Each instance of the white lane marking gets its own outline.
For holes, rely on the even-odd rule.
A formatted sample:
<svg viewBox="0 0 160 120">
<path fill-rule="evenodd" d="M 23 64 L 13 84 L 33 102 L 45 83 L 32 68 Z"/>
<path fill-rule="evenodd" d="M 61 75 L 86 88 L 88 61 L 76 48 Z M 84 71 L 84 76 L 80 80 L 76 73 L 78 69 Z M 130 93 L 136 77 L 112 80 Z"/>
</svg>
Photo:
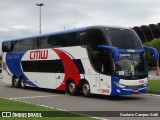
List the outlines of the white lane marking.
<svg viewBox="0 0 160 120">
<path fill-rule="evenodd" d="M 55 94 L 57 95 L 52 95 L 38 96 L 31 96 L 19 97 L 9 98 L 11 100 L 26 99 L 30 99 L 39 98 L 44 98 L 51 97 L 64 96 L 68 96 L 65 94 Z"/>
<path fill-rule="evenodd" d="M 23 99 L 30 99 L 41 98 L 54 97 L 64 96 L 68 96 L 68 94 L 55 94 L 57 95 L 52 95 L 38 96 L 30 96 L 20 97 L 8 98 L 11 100 L 17 100 L 20 99 L 18 100 Z M 141 95 L 149 96 L 153 96 L 160 97 L 160 95 L 156 94 L 151 94 L 147 93 L 149 94 L 143 94 Z"/>
</svg>

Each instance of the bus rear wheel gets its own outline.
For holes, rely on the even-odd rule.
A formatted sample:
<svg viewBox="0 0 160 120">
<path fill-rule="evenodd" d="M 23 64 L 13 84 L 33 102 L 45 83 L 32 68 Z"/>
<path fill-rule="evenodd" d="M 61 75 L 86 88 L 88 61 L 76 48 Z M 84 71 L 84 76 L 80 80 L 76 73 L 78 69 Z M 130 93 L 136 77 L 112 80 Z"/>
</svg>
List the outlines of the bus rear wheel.
<svg viewBox="0 0 160 120">
<path fill-rule="evenodd" d="M 68 94 L 73 95 L 77 95 L 77 87 L 74 82 L 75 81 L 69 81 L 67 85 L 67 90 Z"/>
<path fill-rule="evenodd" d="M 82 85 L 81 90 L 83 96 L 88 97 L 90 96 L 90 86 L 88 82 L 84 82 Z"/>
<path fill-rule="evenodd" d="M 20 80 L 16 79 L 16 77 L 13 77 L 12 80 L 12 86 L 18 88 L 19 86 L 19 81 Z"/>
<path fill-rule="evenodd" d="M 26 82 L 24 78 L 22 78 L 24 77 L 20 78 L 20 87 L 22 88 L 26 88 Z"/>
</svg>

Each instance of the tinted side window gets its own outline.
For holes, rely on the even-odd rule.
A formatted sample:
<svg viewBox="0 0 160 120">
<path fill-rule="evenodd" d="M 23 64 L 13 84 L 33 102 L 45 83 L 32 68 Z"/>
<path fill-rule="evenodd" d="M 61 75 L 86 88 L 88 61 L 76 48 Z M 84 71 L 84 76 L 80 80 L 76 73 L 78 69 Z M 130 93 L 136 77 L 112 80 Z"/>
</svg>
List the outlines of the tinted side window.
<svg viewBox="0 0 160 120">
<path fill-rule="evenodd" d="M 43 38 L 38 38 L 38 48 L 43 49 L 48 48 L 52 48 L 52 45 L 50 44 L 48 44 L 48 37 L 41 37 Z"/>
<path fill-rule="evenodd" d="M 34 49 L 34 40 L 33 39 L 29 39 L 27 40 L 13 41 L 11 43 L 10 51 L 22 51 Z"/>
<path fill-rule="evenodd" d="M 74 61 L 77 66 L 79 70 L 79 73 L 84 74 L 85 73 L 84 68 L 80 59 L 74 59 Z"/>
<path fill-rule="evenodd" d="M 17 51 L 21 50 L 22 47 L 20 46 L 23 46 L 23 41 L 12 41 L 11 44 L 11 51 Z"/>
<path fill-rule="evenodd" d="M 12 42 L 3 42 L 2 45 L 2 51 L 5 52 L 9 52 L 10 51 L 11 43 Z"/>
<path fill-rule="evenodd" d="M 68 33 L 67 36 L 67 45 L 70 46 L 76 46 L 85 45 L 85 32 L 76 32 L 72 33 Z"/>
<path fill-rule="evenodd" d="M 64 73 L 64 68 L 62 62 L 59 60 L 47 60 L 43 61 L 22 61 L 21 64 L 22 62 L 22 67 L 24 72 L 37 72 L 52 73 Z"/>
<path fill-rule="evenodd" d="M 66 35 L 67 39 L 67 46 L 77 46 L 79 41 L 77 41 L 76 36 L 76 34 L 74 33 L 69 33 Z"/>
<path fill-rule="evenodd" d="M 23 44 L 21 44 L 20 49 L 23 50 L 30 50 L 34 49 L 34 44 L 32 43 L 34 43 L 32 39 L 27 39 L 29 40 L 23 40 Z"/>
<path fill-rule="evenodd" d="M 89 30 L 87 34 L 87 44 L 90 45 L 97 45 L 95 46 L 106 44 L 105 40 L 105 36 L 104 38 L 102 31 L 98 30 Z"/>
<path fill-rule="evenodd" d="M 48 41 L 49 46 L 48 44 L 48 46 L 53 47 L 63 47 L 67 46 L 66 40 L 66 36 L 64 35 L 56 35 L 52 36 L 49 36 Z"/>
<path fill-rule="evenodd" d="M 84 45 L 85 43 L 85 36 L 86 36 L 84 31 L 80 32 L 77 32 L 69 33 L 58 35 L 49 36 L 48 41 L 49 46 L 48 44 L 48 46 L 57 47 L 64 47 L 75 46 Z"/>
<path fill-rule="evenodd" d="M 76 34 L 76 38 L 80 46 L 81 45 L 86 45 L 86 32 L 84 31 L 80 32 L 77 32 Z"/>
</svg>

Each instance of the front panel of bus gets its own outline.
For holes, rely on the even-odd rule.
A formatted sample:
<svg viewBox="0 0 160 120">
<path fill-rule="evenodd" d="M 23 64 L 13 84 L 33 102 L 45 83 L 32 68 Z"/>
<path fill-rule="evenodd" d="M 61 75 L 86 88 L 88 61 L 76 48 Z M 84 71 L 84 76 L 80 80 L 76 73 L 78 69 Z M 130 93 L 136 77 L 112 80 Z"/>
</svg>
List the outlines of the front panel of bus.
<svg viewBox="0 0 160 120">
<path fill-rule="evenodd" d="M 120 59 L 116 61 L 114 59 L 113 65 L 112 84 L 112 93 L 113 95 L 120 94 L 124 94 L 141 93 L 145 93 L 147 89 L 148 82 L 147 77 L 148 76 L 147 63 L 145 56 L 145 54 L 143 50 L 143 46 L 139 38 L 136 33 L 132 30 L 128 29 L 113 29 L 115 28 L 109 29 L 107 28 L 105 29 L 106 35 L 111 43 L 111 45 L 116 47 L 119 49 Z"/>
<path fill-rule="evenodd" d="M 89 55 L 90 61 L 94 70 L 100 74 L 99 78 L 100 84 L 100 94 L 113 95 L 125 95 L 130 94 L 145 93 L 147 89 L 148 83 L 148 81 L 147 76 L 148 78 L 147 62 L 145 57 L 145 53 L 143 49 L 143 46 L 139 38 L 136 33 L 132 30 L 131 29 L 113 28 L 105 28 L 102 30 L 93 30 L 95 31 L 91 34 L 97 33 L 97 36 L 93 37 L 89 36 L 92 41 L 88 46 L 87 50 Z M 105 49 L 109 47 L 108 46 L 112 47 L 116 47 L 119 53 L 119 60 L 115 60 L 114 58 L 113 51 L 112 49 Z M 97 47 L 100 46 L 103 45 L 103 47 Z"/>
</svg>

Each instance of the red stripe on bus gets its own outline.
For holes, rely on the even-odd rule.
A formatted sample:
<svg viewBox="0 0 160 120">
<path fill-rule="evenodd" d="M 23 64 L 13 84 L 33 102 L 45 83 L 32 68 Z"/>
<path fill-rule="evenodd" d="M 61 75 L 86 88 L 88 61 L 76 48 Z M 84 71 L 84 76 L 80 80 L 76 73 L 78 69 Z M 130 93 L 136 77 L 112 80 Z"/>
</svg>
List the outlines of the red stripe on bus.
<svg viewBox="0 0 160 120">
<path fill-rule="evenodd" d="M 80 74 L 77 66 L 73 60 L 64 52 L 60 50 L 56 49 L 53 49 L 57 54 L 60 58 L 62 63 L 63 64 L 65 73 L 64 72 L 65 76 L 63 82 L 64 83 L 66 83 L 66 80 L 70 78 L 74 80 L 75 84 L 78 85 L 80 80 Z M 64 90 L 66 89 L 66 85 L 65 84 L 61 84 L 57 89 L 58 90 Z"/>
</svg>

